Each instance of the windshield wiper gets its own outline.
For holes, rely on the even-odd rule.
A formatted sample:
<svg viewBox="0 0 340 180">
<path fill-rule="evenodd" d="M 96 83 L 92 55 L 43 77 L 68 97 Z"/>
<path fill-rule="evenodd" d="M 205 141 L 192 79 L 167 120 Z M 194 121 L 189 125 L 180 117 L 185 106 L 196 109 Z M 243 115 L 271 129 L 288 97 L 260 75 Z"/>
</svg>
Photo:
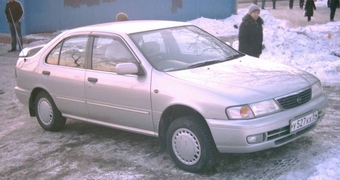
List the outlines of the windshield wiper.
<svg viewBox="0 0 340 180">
<path fill-rule="evenodd" d="M 188 69 L 193 68 L 200 67 L 213 64 L 221 62 L 223 62 L 223 60 L 213 60 L 209 61 L 199 62 L 191 65 L 187 67 Z"/>
<path fill-rule="evenodd" d="M 213 60 L 201 62 L 196 63 L 191 65 L 187 67 L 188 69 L 193 68 L 200 67 L 204 66 L 218 63 L 228 61 L 234 59 L 236 59 L 240 57 L 244 56 L 244 54 L 238 54 L 230 56 L 225 59 L 221 60 Z"/>
<path fill-rule="evenodd" d="M 242 54 L 241 53 L 234 55 L 230 56 L 223 61 L 226 61 L 239 58 L 240 57 L 245 56 L 245 54 Z"/>
</svg>

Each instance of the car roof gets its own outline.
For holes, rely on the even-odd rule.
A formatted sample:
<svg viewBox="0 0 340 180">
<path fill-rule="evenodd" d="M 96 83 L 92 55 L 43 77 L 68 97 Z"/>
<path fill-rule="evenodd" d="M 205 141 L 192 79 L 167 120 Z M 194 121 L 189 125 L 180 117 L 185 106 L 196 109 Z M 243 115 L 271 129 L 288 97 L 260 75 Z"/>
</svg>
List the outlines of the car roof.
<svg viewBox="0 0 340 180">
<path fill-rule="evenodd" d="M 98 24 L 91 25 L 77 28 L 72 30 L 73 31 L 87 31 L 108 32 L 113 32 L 129 34 L 140 32 L 148 31 L 157 29 L 161 29 L 165 28 L 191 25 L 193 24 L 183 22 L 173 21 L 152 20 L 140 20 L 132 21 L 128 21 L 114 22 Z"/>
</svg>

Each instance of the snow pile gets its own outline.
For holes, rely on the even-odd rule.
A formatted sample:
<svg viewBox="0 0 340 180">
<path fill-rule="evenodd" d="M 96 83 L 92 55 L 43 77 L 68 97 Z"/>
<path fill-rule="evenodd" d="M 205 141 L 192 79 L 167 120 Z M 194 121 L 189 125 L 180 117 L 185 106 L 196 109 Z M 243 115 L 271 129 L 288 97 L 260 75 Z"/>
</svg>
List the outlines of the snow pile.
<svg viewBox="0 0 340 180">
<path fill-rule="evenodd" d="M 340 83 L 340 58 L 334 55 L 334 53 L 340 53 L 340 21 L 330 22 L 326 24 L 309 26 L 296 28 L 289 28 L 286 21 L 277 19 L 267 10 L 261 10 L 261 16 L 264 20 L 264 40 L 265 48 L 260 58 L 281 63 L 302 69 L 313 74 L 319 78 L 323 83 L 327 84 Z M 196 25 L 216 36 L 233 36 L 237 38 L 238 29 L 233 26 L 235 25 L 239 26 L 243 16 L 248 12 L 245 8 L 238 11 L 238 15 L 233 15 L 225 20 L 218 20 L 203 18 L 198 18 L 189 22 Z M 318 1 L 317 6 L 325 6 L 325 0 L 321 1 Z M 238 49 L 238 42 L 236 41 L 231 44 L 236 49 Z"/>
</svg>

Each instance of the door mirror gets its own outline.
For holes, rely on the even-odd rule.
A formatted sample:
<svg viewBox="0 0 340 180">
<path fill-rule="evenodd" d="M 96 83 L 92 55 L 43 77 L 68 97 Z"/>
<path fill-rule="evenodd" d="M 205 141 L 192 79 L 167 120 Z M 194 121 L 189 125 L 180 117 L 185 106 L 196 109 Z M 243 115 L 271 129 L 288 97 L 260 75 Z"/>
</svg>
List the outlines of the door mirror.
<svg viewBox="0 0 340 180">
<path fill-rule="evenodd" d="M 142 75 L 145 73 L 141 73 L 141 71 L 139 69 L 138 65 L 137 65 L 134 63 L 128 62 L 130 63 L 120 63 L 116 65 L 116 73 L 120 75 L 131 74 Z"/>
</svg>

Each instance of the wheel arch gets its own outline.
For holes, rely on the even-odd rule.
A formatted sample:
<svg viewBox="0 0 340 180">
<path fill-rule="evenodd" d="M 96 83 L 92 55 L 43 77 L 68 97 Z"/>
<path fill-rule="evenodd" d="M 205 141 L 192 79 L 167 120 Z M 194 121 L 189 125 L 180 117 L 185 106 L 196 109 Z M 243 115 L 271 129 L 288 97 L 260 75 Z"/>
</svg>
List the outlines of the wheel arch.
<svg viewBox="0 0 340 180">
<path fill-rule="evenodd" d="M 198 117 L 197 120 L 202 121 L 208 129 L 211 136 L 212 136 L 210 129 L 205 119 L 199 112 L 192 108 L 184 105 L 173 105 L 165 109 L 162 114 L 160 120 L 158 127 L 158 132 L 160 145 L 162 148 L 166 148 L 166 134 L 169 127 L 172 122 L 178 118 L 184 116 L 194 116 Z"/>
<path fill-rule="evenodd" d="M 34 89 L 33 90 L 31 93 L 29 100 L 29 112 L 31 117 L 35 117 L 36 116 L 35 109 L 35 100 L 37 96 L 40 92 L 44 91 L 49 94 L 45 89 L 38 87 Z"/>
</svg>

